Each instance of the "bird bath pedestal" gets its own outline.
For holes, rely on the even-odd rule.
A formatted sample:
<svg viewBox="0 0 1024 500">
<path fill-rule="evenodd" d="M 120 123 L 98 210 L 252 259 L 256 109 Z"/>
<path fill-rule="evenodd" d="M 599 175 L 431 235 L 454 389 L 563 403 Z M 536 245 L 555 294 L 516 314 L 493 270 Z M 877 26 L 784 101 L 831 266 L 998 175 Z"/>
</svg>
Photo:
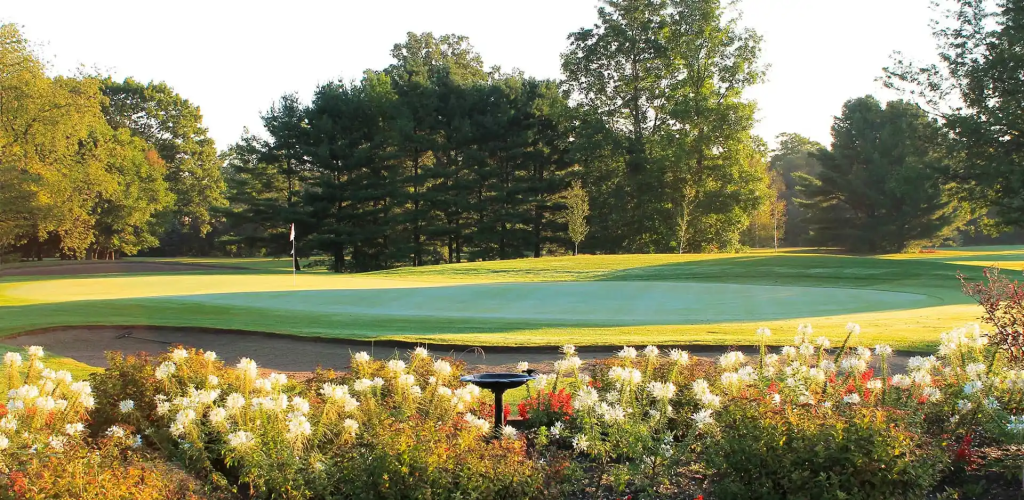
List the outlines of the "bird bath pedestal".
<svg viewBox="0 0 1024 500">
<path fill-rule="evenodd" d="M 467 383 L 471 383 L 483 389 L 490 390 L 494 395 L 494 428 L 495 432 L 500 432 L 501 427 L 505 425 L 503 402 L 503 395 L 505 391 L 519 387 L 536 378 L 535 376 L 521 373 L 483 373 L 479 374 L 462 376 L 460 380 Z"/>
</svg>

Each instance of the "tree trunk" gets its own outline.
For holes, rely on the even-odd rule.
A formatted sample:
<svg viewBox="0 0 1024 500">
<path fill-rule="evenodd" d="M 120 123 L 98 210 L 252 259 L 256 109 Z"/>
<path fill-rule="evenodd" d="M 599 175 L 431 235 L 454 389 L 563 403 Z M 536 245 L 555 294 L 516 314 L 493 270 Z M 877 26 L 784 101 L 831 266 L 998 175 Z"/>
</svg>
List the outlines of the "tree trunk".
<svg viewBox="0 0 1024 500">
<path fill-rule="evenodd" d="M 576 256 L 578 256 L 578 242 L 576 242 L 574 246 L 574 251 L 573 255 Z"/>
</svg>

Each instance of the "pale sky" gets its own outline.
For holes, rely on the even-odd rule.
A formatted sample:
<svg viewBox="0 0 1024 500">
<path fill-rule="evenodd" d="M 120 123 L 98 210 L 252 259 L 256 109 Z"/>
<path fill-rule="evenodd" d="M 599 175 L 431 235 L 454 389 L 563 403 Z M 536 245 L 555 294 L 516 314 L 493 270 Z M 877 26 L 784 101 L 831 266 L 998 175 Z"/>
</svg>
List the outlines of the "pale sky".
<svg viewBox="0 0 1024 500">
<path fill-rule="evenodd" d="M 339 79 L 357 79 L 365 68 L 381 69 L 391 62 L 389 50 L 409 32 L 457 33 L 468 36 L 488 66 L 516 67 L 537 78 L 560 78 L 560 54 L 566 49 L 568 33 L 596 22 L 596 0 L 387 0 L 277 1 L 177 0 L 169 2 L 94 0 L 8 1 L 0 9 L 0 21 L 20 24 L 31 41 L 37 42 L 57 73 L 71 73 L 81 64 L 111 73 L 118 79 L 130 76 L 142 81 L 163 80 L 201 108 L 205 123 L 220 149 L 237 140 L 245 126 L 260 132 L 259 114 L 285 92 L 298 92 L 307 101 L 318 83 Z M 759 105 L 757 133 L 770 141 L 781 132 L 797 132 L 829 145 L 831 122 L 845 100 L 871 93 L 882 99 L 895 97 L 875 82 L 895 49 L 923 60 L 934 59 L 934 45 L 928 29 L 929 0 L 743 0 L 744 22 L 764 36 L 763 61 L 771 65 L 767 82 L 747 92 Z"/>
</svg>

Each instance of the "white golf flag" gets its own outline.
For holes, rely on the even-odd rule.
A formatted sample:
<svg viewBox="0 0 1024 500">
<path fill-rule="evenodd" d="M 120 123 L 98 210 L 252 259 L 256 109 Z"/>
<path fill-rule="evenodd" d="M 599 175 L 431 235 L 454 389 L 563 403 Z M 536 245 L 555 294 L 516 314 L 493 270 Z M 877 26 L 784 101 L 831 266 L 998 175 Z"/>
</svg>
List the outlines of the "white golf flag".
<svg viewBox="0 0 1024 500">
<path fill-rule="evenodd" d="M 290 241 L 294 241 L 295 239 L 295 230 L 294 223 L 291 224 Z"/>
</svg>

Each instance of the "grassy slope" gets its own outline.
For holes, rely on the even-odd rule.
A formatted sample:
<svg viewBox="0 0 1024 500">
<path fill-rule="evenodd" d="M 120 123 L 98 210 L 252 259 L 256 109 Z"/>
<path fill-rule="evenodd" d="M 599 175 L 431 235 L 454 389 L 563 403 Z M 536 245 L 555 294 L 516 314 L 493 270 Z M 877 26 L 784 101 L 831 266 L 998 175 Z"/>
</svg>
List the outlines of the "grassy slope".
<svg viewBox="0 0 1024 500">
<path fill-rule="evenodd" d="M 343 278 L 324 273 L 304 273 L 292 284 L 287 260 L 259 259 L 228 260 L 208 259 L 173 259 L 178 262 L 194 262 L 258 268 L 254 270 L 208 271 L 187 274 L 64 279 L 50 278 L 0 278 L 0 319 L 0 335 L 39 327 L 78 324 L 140 324 L 234 328 L 306 335 L 360 338 L 399 338 L 407 340 L 477 344 L 549 345 L 570 342 L 581 344 L 668 343 L 705 344 L 744 344 L 753 342 L 753 329 L 763 324 L 782 334 L 776 340 L 784 343 L 799 322 L 813 322 L 818 332 L 838 334 L 848 320 L 861 323 L 866 342 L 886 341 L 905 348 L 923 348 L 933 344 L 938 332 L 977 318 L 978 310 L 960 295 L 954 275 L 958 269 L 977 273 L 977 266 L 1002 261 L 1007 264 L 1024 261 L 1024 250 L 999 247 L 980 251 L 866 258 L 791 252 L 775 255 L 763 252 L 738 255 L 687 255 L 583 256 L 401 269 Z M 616 326 L 583 328 L 503 319 L 476 319 L 433 317 L 303 313 L 233 305 L 199 304 L 163 298 L 137 298 L 179 294 L 333 288 L 339 286 L 373 287 L 515 281 L 663 281 L 849 288 L 919 293 L 933 298 L 937 306 L 920 309 L 774 321 L 681 325 Z"/>
<path fill-rule="evenodd" d="M 102 370 L 71 359 L 57 356 L 46 355 L 43 359 L 45 366 L 56 371 L 62 370 L 66 370 L 70 372 L 75 380 L 83 380 L 87 378 L 91 374 Z M 27 361 L 28 357 L 24 349 L 17 347 L 4 345 L 0 345 L 0 358 L 8 352 L 17 352 L 22 354 L 22 358 Z M 8 391 L 6 374 L 6 370 L 4 366 L 0 365 L 0 394 L 4 394 Z"/>
</svg>

